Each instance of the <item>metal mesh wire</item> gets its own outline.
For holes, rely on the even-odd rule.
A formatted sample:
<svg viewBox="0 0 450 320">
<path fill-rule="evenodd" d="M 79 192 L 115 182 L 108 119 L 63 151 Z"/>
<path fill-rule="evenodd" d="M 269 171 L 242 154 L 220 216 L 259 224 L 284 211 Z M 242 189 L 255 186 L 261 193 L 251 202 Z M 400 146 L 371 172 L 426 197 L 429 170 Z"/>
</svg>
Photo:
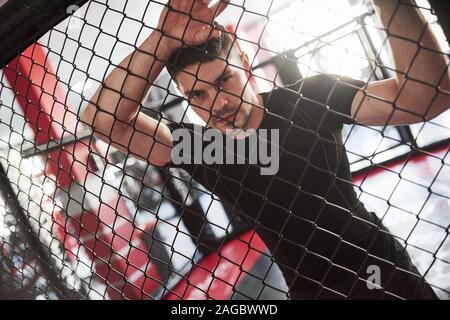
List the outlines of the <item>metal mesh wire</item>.
<svg viewBox="0 0 450 320">
<path fill-rule="evenodd" d="M 1 180 L 0 215 L 0 298 L 47 299 L 258 299 L 321 298 L 322 294 L 332 292 L 334 298 L 352 298 L 362 273 L 367 276 L 367 260 L 385 261 L 372 251 L 371 242 L 361 249 L 365 258 L 343 293 L 328 285 L 327 276 L 334 267 L 339 267 L 340 244 L 323 257 L 329 266 L 313 295 L 293 291 L 292 283 L 286 283 L 282 271 L 288 269 L 301 280 L 306 254 L 293 266 L 273 259 L 292 220 L 291 212 L 295 198 L 302 193 L 302 176 L 296 182 L 282 181 L 297 188 L 288 207 L 283 208 L 289 215 L 277 218 L 273 229 L 259 222 L 264 212 L 248 214 L 238 203 L 217 195 L 214 188 L 199 184 L 186 170 L 156 166 L 137 158 L 130 145 L 122 145 L 128 155 L 91 133 L 82 116 L 96 90 L 128 54 L 135 51 L 154 30 L 164 4 L 158 1 L 92 0 L 80 7 L 65 7 L 71 16 L 55 26 L 3 68 L 0 83 L 0 176 Z M 448 299 L 450 292 L 450 227 L 449 158 L 450 119 L 448 111 L 435 118 L 408 125 L 395 126 L 345 125 L 341 131 L 353 175 L 353 186 L 358 198 L 388 229 L 378 226 L 377 230 L 388 242 L 394 239 L 402 247 L 398 252 L 408 252 L 418 272 L 415 277 L 428 284 L 440 298 Z M 397 70 L 389 54 L 386 35 L 378 26 L 371 2 L 339 1 L 242 1 L 227 5 L 234 19 L 221 21 L 242 49 L 248 53 L 252 72 L 262 91 L 269 91 L 315 75 L 342 74 L 368 83 L 392 77 Z M 167 73 L 163 72 L 148 92 L 141 92 L 140 111 L 164 124 L 200 121 Z M 445 10 L 435 11 L 427 1 L 407 2 L 419 7 L 436 33 L 446 59 L 448 52 L 444 19 L 449 19 Z M 339 235 L 318 225 L 319 218 L 327 213 L 326 198 L 332 189 L 330 185 L 325 195 L 314 195 L 324 202 L 313 224 L 315 228 L 305 243 L 290 243 L 308 252 L 314 252 L 309 246 L 316 234 L 333 234 L 344 245 L 359 246 L 344 239 L 345 227 Z M 377 298 L 404 298 L 393 293 L 386 278 Z M 280 177 L 273 177 L 261 198 L 261 207 L 274 205 L 267 198 L 269 189 Z M 269 249 L 259 235 L 270 232 L 279 239 Z M 391 279 L 405 267 L 389 261 Z M 283 119 L 292 122 L 288 132 L 299 129 L 292 116 Z M 236 184 L 241 186 L 250 169 L 250 165 Z M 122 122 L 115 114 L 110 114 L 116 123 Z M 122 99 L 127 99 L 127 92 L 118 92 Z M 238 197 L 247 190 L 243 187 L 237 191 Z M 438 92 L 443 88 L 428 84 Z M 143 130 L 134 128 L 137 135 Z M 424 114 L 415 115 L 424 120 Z"/>
</svg>

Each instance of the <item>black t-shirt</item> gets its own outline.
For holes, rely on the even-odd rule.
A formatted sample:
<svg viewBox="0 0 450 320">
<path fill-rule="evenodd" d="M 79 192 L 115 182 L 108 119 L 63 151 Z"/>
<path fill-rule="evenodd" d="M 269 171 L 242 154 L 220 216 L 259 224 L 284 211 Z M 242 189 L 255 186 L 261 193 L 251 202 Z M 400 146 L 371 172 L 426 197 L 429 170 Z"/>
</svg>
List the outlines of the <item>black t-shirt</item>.
<svg viewBox="0 0 450 320">
<path fill-rule="evenodd" d="M 274 262 L 278 264 L 291 290 L 306 290 L 318 283 L 324 284 L 336 282 L 359 271 L 364 262 L 371 237 L 376 227 L 374 215 L 366 210 L 354 191 L 348 159 L 342 141 L 341 130 L 344 124 L 354 123 L 350 113 L 352 102 L 358 89 L 364 86 L 363 82 L 347 78 L 328 75 L 318 75 L 303 79 L 292 85 L 263 94 L 265 113 L 259 129 L 280 129 L 280 154 L 279 169 L 277 175 L 261 175 L 258 165 L 247 164 L 197 165 L 180 165 L 199 183 L 207 189 L 238 208 L 240 213 L 255 229 L 269 248 Z M 170 124 L 170 130 L 182 127 L 193 130 L 193 124 Z"/>
</svg>

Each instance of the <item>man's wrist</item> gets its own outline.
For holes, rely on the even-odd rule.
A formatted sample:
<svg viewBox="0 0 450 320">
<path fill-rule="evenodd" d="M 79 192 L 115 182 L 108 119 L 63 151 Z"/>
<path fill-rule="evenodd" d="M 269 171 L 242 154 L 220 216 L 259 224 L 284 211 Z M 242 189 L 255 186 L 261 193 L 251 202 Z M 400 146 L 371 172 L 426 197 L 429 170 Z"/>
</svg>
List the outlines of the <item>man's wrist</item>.
<svg viewBox="0 0 450 320">
<path fill-rule="evenodd" d="M 153 33 L 157 36 L 157 46 L 156 50 L 157 52 L 160 48 L 161 49 L 170 53 L 175 51 L 182 46 L 182 41 L 171 36 L 165 32 L 161 30 L 157 29 L 155 29 Z"/>
<path fill-rule="evenodd" d="M 179 40 L 172 37 L 168 35 L 162 34 L 161 37 L 161 41 L 160 43 L 162 48 L 166 49 L 167 51 L 171 53 L 175 51 L 181 47 L 182 45 L 182 41 Z"/>
<path fill-rule="evenodd" d="M 152 56 L 158 61 L 162 62 L 166 62 L 171 55 L 181 46 L 181 41 L 178 41 L 175 39 L 163 34 L 161 31 L 155 29 L 148 38 L 144 41 L 140 47 L 140 50 L 147 53 L 147 54 Z"/>
</svg>

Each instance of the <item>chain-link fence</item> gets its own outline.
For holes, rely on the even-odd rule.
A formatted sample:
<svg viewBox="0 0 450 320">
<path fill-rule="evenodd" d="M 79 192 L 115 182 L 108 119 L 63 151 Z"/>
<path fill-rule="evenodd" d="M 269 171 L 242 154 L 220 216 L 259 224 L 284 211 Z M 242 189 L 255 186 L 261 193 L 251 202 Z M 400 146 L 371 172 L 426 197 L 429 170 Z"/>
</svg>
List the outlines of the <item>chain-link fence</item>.
<svg viewBox="0 0 450 320">
<path fill-rule="evenodd" d="M 0 95 L 0 249 L 0 298 L 37 299 L 449 299 L 450 289 L 450 170 L 449 166 L 450 112 L 450 85 L 448 67 L 449 5 L 439 1 L 268 0 L 204 1 L 144 1 L 136 0 L 46 1 L 0 1 L 0 60 L 2 65 Z"/>
</svg>

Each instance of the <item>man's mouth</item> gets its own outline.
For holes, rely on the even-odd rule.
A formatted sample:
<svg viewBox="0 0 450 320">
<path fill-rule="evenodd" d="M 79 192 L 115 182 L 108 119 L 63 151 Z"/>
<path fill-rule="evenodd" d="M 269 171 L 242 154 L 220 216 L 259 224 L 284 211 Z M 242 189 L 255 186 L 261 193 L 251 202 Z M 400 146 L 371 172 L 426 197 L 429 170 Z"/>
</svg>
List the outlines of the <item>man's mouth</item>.
<svg viewBox="0 0 450 320">
<path fill-rule="evenodd" d="M 236 115 L 236 113 L 231 113 L 226 115 L 225 115 L 218 117 L 217 116 L 216 124 L 230 124 L 234 123 Z"/>
</svg>

